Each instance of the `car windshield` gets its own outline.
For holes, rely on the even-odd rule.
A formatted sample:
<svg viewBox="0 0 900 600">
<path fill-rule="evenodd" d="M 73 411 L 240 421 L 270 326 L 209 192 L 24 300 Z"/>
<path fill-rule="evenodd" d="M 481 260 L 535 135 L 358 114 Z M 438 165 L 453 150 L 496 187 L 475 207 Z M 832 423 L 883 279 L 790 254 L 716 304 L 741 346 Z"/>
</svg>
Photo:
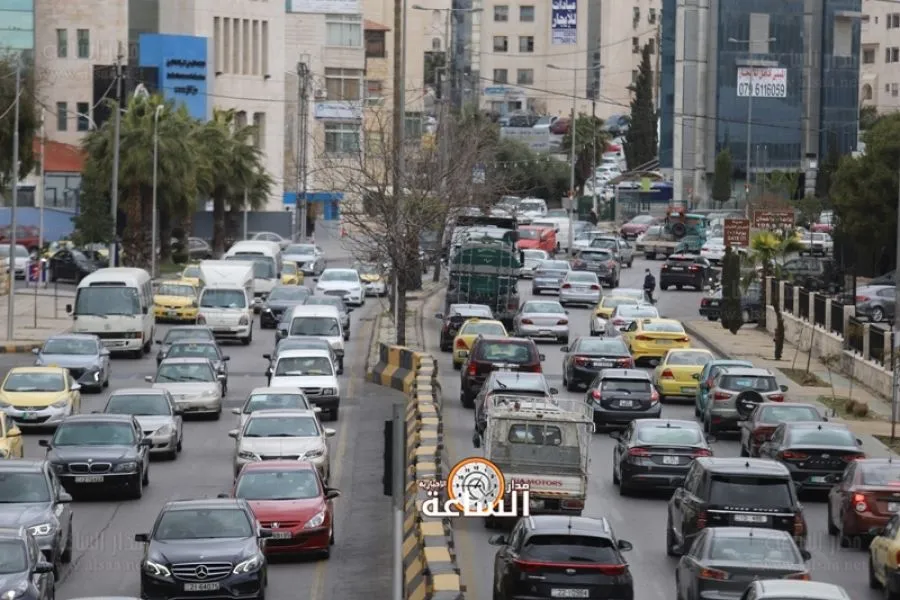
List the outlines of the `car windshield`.
<svg viewBox="0 0 900 600">
<path fill-rule="evenodd" d="M 766 535 L 758 536 L 748 535 L 739 537 L 732 536 L 714 535 L 708 550 L 708 558 L 714 561 L 733 561 L 753 565 L 778 563 L 785 564 L 799 564 L 803 562 L 793 542 L 786 536 L 774 536 Z"/>
<path fill-rule="evenodd" d="M 312 356 L 310 357 L 287 357 L 279 359 L 274 374 L 277 376 L 329 376 L 334 374 L 330 359 L 326 357 Z"/>
<path fill-rule="evenodd" d="M 221 509 L 178 509 L 165 511 L 160 517 L 155 529 L 153 538 L 159 541 L 221 538 L 248 538 L 254 535 L 253 528 L 247 515 L 243 510 L 228 508 Z"/>
<path fill-rule="evenodd" d="M 541 263 L 540 268 L 541 270 L 554 271 L 570 271 L 570 266 L 568 262 L 564 261 L 548 260 Z"/>
<path fill-rule="evenodd" d="M 63 422 L 58 428 L 52 440 L 52 447 L 75 446 L 130 446 L 136 444 L 135 432 L 130 423 L 96 422 Z"/>
<path fill-rule="evenodd" d="M 605 378 L 601 380 L 600 387 L 601 391 L 633 394 L 631 393 L 651 394 L 651 383 L 649 380 L 637 379 L 625 379 Z"/>
<path fill-rule="evenodd" d="M 603 564 L 619 564 L 621 560 L 610 538 L 573 535 L 555 535 L 534 535 L 527 540 L 522 551 L 522 557 L 531 560 L 554 563 L 573 563 L 577 562 Z"/>
<path fill-rule="evenodd" d="M 518 233 L 520 239 L 531 240 L 539 240 L 541 236 L 539 230 L 535 229 L 520 229 Z"/>
<path fill-rule="evenodd" d="M 582 251 L 580 254 L 580 258 L 585 261 L 598 262 L 604 262 L 612 260 L 612 255 L 610 252 L 601 250 L 599 251 Z"/>
<path fill-rule="evenodd" d="M 156 290 L 155 295 L 164 296 L 189 297 L 194 298 L 196 295 L 195 287 L 184 284 L 160 284 Z"/>
<path fill-rule="evenodd" d="M 214 340 L 213 334 L 210 330 L 205 328 L 185 329 L 174 328 L 169 330 L 164 339 L 164 344 L 170 345 L 177 341 L 184 340 Z"/>
<path fill-rule="evenodd" d="M 485 342 L 479 345 L 478 359 L 486 362 L 499 363 L 530 363 L 533 359 L 530 347 L 526 344 L 514 342 L 505 343 L 501 342 Z"/>
<path fill-rule="evenodd" d="M 562 433 L 559 427 L 553 425 L 535 424 L 514 424 L 509 427 L 508 439 L 509 443 L 522 444 L 556 446 L 562 445 Z"/>
<path fill-rule="evenodd" d="M 340 325 L 337 319 L 333 317 L 296 317 L 291 321 L 290 335 L 296 335 L 323 336 L 334 337 L 340 335 Z"/>
<path fill-rule="evenodd" d="M 37 503 L 51 502 L 50 491 L 45 475 L 39 472 L 0 472 L 0 504 Z"/>
<path fill-rule="evenodd" d="M 346 312 L 347 308 L 342 299 L 334 297 L 322 296 L 315 296 L 309 295 L 305 301 L 305 305 L 316 306 L 316 305 L 323 306 L 335 306 L 341 313 Z"/>
<path fill-rule="evenodd" d="M 276 350 L 276 358 L 279 353 L 294 349 L 319 349 L 331 351 L 331 347 L 327 340 L 314 338 L 286 338 L 278 343 Z"/>
<path fill-rule="evenodd" d="M 280 287 L 275 287 L 269 294 L 267 299 L 270 303 L 280 301 L 292 301 L 301 302 L 310 296 L 310 289 L 304 286 L 282 286 Z"/>
<path fill-rule="evenodd" d="M 501 323 L 483 322 L 467 322 L 462 328 L 459 333 L 461 335 L 476 335 L 478 334 L 506 336 L 506 331 L 504 327 Z"/>
<path fill-rule="evenodd" d="M 307 245 L 302 244 L 298 245 L 292 245 L 288 246 L 284 253 L 285 255 L 300 256 L 314 256 L 316 252 L 314 245 Z"/>
<path fill-rule="evenodd" d="M 771 376 L 731 375 L 726 375 L 722 377 L 721 387 L 729 390 L 742 391 L 770 392 L 777 390 L 777 384 L 775 378 Z"/>
<path fill-rule="evenodd" d="M 99 354 L 99 347 L 97 341 L 89 339 L 65 338 L 53 338 L 48 339 L 41 351 L 42 354 L 73 355 L 91 356 Z"/>
<path fill-rule="evenodd" d="M 684 333 L 684 329 L 679 323 L 661 322 L 651 322 L 643 324 L 643 330 L 649 332 L 676 333 Z"/>
<path fill-rule="evenodd" d="M 376 265 L 366 264 L 356 265 L 356 269 L 361 275 L 380 276 L 380 269 Z"/>
<path fill-rule="evenodd" d="M 546 313 L 551 314 L 565 314 L 565 311 L 561 305 L 557 302 L 539 302 L 529 302 L 524 305 L 522 312 L 525 313 L 538 313 L 542 314 Z"/>
<path fill-rule="evenodd" d="M 677 352 L 670 352 L 665 359 L 665 365 L 686 366 L 703 366 L 713 358 L 710 353 L 703 351 L 679 351 Z"/>
<path fill-rule="evenodd" d="M 789 479 L 766 477 L 739 476 L 720 474 L 713 474 L 710 485 L 709 504 L 719 506 L 773 508 L 785 509 L 793 505 Z"/>
<path fill-rule="evenodd" d="M 542 250 L 527 249 L 522 251 L 523 255 L 526 260 L 543 260 L 547 259 L 547 253 Z"/>
<path fill-rule="evenodd" d="M 573 350 L 574 353 L 605 354 L 610 355 L 627 355 L 629 354 L 626 346 L 622 340 L 618 339 L 588 338 L 582 338 L 578 343 Z"/>
<path fill-rule="evenodd" d="M 220 289 L 206 289 L 201 293 L 200 307 L 205 308 L 226 308 L 231 309 L 242 308 L 246 308 L 246 298 L 245 294 L 242 290 Z"/>
<path fill-rule="evenodd" d="M 598 248 L 604 248 L 615 249 L 618 245 L 616 240 L 605 238 L 594 238 L 591 243 L 591 247 Z"/>
<path fill-rule="evenodd" d="M 822 421 L 822 416 L 814 407 L 794 406 L 782 406 L 765 404 L 761 406 L 758 418 L 759 421 L 771 423 L 791 422 L 806 421 Z"/>
<path fill-rule="evenodd" d="M 179 343 L 171 346 L 166 355 L 167 358 L 206 358 L 215 361 L 221 360 L 216 346 L 211 344 L 201 344 Z"/>
<path fill-rule="evenodd" d="M 605 296 L 601 301 L 601 306 L 607 308 L 611 308 L 631 306 L 637 306 L 639 301 L 633 298 L 629 298 Z"/>
<path fill-rule="evenodd" d="M 794 427 L 789 429 L 788 438 L 788 443 L 793 446 L 815 446 L 838 447 L 856 447 L 856 439 L 852 432 L 847 429 L 830 427 Z"/>
<path fill-rule="evenodd" d="M 85 287 L 77 289 L 74 313 L 78 315 L 137 315 L 141 313 L 141 305 L 137 289 L 123 286 L 99 286 Z"/>
<path fill-rule="evenodd" d="M 259 410 L 276 409 L 309 409 L 310 405 L 305 395 L 297 393 L 296 394 L 284 393 L 262 393 L 251 395 L 244 407 L 243 414 L 250 414 L 255 411 Z"/>
<path fill-rule="evenodd" d="M 630 223 L 635 224 L 647 224 L 651 223 L 656 219 L 650 215 L 639 215 L 631 219 Z"/>
<path fill-rule="evenodd" d="M 592 273 L 571 271 L 567 276 L 566 280 L 570 282 L 596 284 L 598 280 L 597 276 Z"/>
<path fill-rule="evenodd" d="M 688 428 L 675 426 L 671 427 L 663 426 L 654 426 L 650 427 L 644 426 L 637 429 L 637 441 L 642 444 L 659 445 L 663 446 L 670 445 L 695 445 L 702 443 L 702 436 L 699 428 Z"/>
<path fill-rule="evenodd" d="M 469 318 L 475 317 L 492 319 L 493 317 L 491 310 L 486 307 L 455 307 L 451 306 L 450 317 L 452 318 L 456 317 Z"/>
<path fill-rule="evenodd" d="M 314 471 L 296 469 L 281 471 L 252 471 L 243 473 L 236 482 L 235 497 L 253 501 L 299 500 L 316 498 L 321 495 L 318 479 Z"/>
<path fill-rule="evenodd" d="M 319 281 L 322 282 L 358 282 L 358 275 L 356 271 L 350 270 L 327 270 L 321 274 Z"/>
<path fill-rule="evenodd" d="M 65 376 L 61 373 L 57 371 L 51 372 L 39 372 L 13 372 L 9 374 L 3 386 L 3 390 L 7 392 L 60 392 L 65 390 Z"/>
<path fill-rule="evenodd" d="M 193 265 L 185 268 L 182 272 L 181 276 L 184 278 L 197 278 L 201 277 L 199 265 Z"/>
<path fill-rule="evenodd" d="M 616 311 L 616 316 L 630 319 L 647 318 L 658 318 L 659 314 L 657 309 L 653 307 L 648 307 L 638 306 L 635 300 L 635 304 L 627 305 L 620 305 Z"/>
<path fill-rule="evenodd" d="M 895 487 L 900 486 L 900 464 L 890 463 L 872 463 L 868 464 L 862 463 L 862 485 L 885 486 Z"/>
<path fill-rule="evenodd" d="M 164 363 L 159 368 L 156 377 L 156 382 L 160 383 L 175 382 L 211 382 L 215 381 L 215 377 L 211 368 L 207 363 Z"/>
<path fill-rule="evenodd" d="M 526 212 L 533 211 L 540 212 L 544 210 L 545 206 L 543 202 L 536 202 L 524 201 L 519 203 L 518 210 Z"/>
<path fill-rule="evenodd" d="M 25 544 L 21 541 L 15 540 L 4 540 L 0 542 L 0 574 L 12 574 L 24 572 L 28 570 L 28 563 Z"/>
<path fill-rule="evenodd" d="M 282 273 L 288 275 L 294 275 L 298 273 L 298 267 L 296 263 L 292 262 L 284 262 L 282 266 Z"/>
<path fill-rule="evenodd" d="M 271 279 L 276 277 L 276 264 L 274 258 L 253 253 L 244 254 L 240 252 L 234 255 L 225 257 L 225 260 L 232 261 L 250 261 L 253 265 L 253 276 L 257 279 Z"/>
<path fill-rule="evenodd" d="M 243 433 L 243 437 L 318 437 L 320 433 L 315 417 L 280 417 L 272 417 L 252 418 L 248 421 Z"/>
<path fill-rule="evenodd" d="M 112 414 L 128 414 L 138 416 L 167 416 L 172 414 L 168 400 L 161 394 L 123 394 L 121 395 L 112 395 L 108 400 L 105 412 Z"/>
</svg>

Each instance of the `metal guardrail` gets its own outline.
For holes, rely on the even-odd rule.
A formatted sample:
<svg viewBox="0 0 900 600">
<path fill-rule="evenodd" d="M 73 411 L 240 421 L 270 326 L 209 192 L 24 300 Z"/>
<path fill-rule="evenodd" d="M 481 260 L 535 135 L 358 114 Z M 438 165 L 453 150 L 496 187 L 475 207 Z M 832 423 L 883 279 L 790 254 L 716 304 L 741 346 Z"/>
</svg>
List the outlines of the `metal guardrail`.
<svg viewBox="0 0 900 600">
<path fill-rule="evenodd" d="M 788 284 L 784 286 L 783 312 L 790 314 L 794 314 L 794 298 L 795 290 L 793 285 Z"/>
<path fill-rule="evenodd" d="M 827 323 L 827 318 L 826 314 L 827 310 L 827 298 L 821 294 L 815 293 L 813 300 L 813 320 L 814 324 L 824 328 Z"/>
<path fill-rule="evenodd" d="M 844 333 L 844 304 L 836 301 L 832 301 L 831 308 L 831 332 L 843 337 Z"/>
<path fill-rule="evenodd" d="M 852 315 L 848 320 L 847 327 L 844 337 L 848 349 L 861 355 L 864 355 L 865 343 L 865 323 Z"/>
<path fill-rule="evenodd" d="M 810 305 L 809 300 L 810 292 L 803 288 L 797 290 L 799 308 L 797 316 L 807 321 L 810 321 Z"/>
</svg>

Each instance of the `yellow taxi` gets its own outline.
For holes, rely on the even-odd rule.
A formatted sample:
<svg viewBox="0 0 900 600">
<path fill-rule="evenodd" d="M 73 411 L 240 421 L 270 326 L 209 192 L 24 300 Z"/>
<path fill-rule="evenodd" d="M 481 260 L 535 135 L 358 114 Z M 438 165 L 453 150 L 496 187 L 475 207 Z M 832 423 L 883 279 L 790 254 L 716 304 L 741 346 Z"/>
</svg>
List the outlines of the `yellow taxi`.
<svg viewBox="0 0 900 600">
<path fill-rule="evenodd" d="M 502 322 L 497 320 L 479 319 L 468 319 L 462 326 L 454 339 L 452 354 L 452 360 L 454 369 L 459 370 L 468 357 L 469 351 L 478 335 L 503 336 L 507 336 L 508 334 Z"/>
<path fill-rule="evenodd" d="M 0 388 L 0 408 L 20 429 L 56 426 L 65 418 L 80 411 L 81 403 L 81 387 L 64 367 L 16 367 L 9 370 Z"/>
<path fill-rule="evenodd" d="M 682 324 L 677 320 L 657 318 L 640 319 L 633 322 L 622 334 L 636 364 L 647 360 L 661 360 L 672 348 L 690 348 L 690 339 Z"/>
<path fill-rule="evenodd" d="M 194 287 L 199 289 L 201 286 L 200 281 L 201 277 L 199 264 L 190 264 L 182 272 L 180 278 L 181 281 L 192 284 Z"/>
<path fill-rule="evenodd" d="M 198 289 L 189 281 L 180 280 L 161 282 L 154 291 L 153 306 L 155 318 L 160 321 L 195 322 L 199 313 L 198 300 Z"/>
<path fill-rule="evenodd" d="M 387 295 L 387 286 L 381 271 L 374 265 L 357 265 L 356 268 L 365 289 L 366 296 L 376 296 L 381 297 Z"/>
<path fill-rule="evenodd" d="M 0 459 L 15 458 L 24 458 L 24 446 L 20 429 L 15 424 L 12 420 L 7 417 L 5 413 L 0 412 Z"/>
<path fill-rule="evenodd" d="M 700 374 L 706 364 L 715 358 L 709 350 L 690 348 L 670 349 L 655 370 L 652 378 L 662 400 L 668 397 L 688 397 L 695 398 L 698 388 Z"/>
<path fill-rule="evenodd" d="M 285 285 L 302 285 L 304 282 L 304 274 L 297 263 L 292 261 L 284 261 L 282 268 L 281 283 Z"/>
<path fill-rule="evenodd" d="M 594 316 L 606 320 L 610 318 L 615 308 L 620 305 L 632 305 L 636 306 L 641 303 L 635 298 L 616 296 L 604 296 L 594 308 Z"/>
<path fill-rule="evenodd" d="M 885 594 L 884 598 L 897 598 L 900 587 L 900 548 L 900 515 L 894 514 L 884 528 L 875 528 L 869 531 L 875 534 L 869 547 L 869 586 L 873 589 L 881 589 L 891 592 Z"/>
</svg>

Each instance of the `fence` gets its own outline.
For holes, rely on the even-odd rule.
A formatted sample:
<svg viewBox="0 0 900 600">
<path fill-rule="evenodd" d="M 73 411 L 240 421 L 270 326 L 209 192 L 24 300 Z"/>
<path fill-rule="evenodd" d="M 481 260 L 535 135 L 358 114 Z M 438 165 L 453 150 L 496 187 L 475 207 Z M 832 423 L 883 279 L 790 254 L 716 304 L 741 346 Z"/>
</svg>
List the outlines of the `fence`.
<svg viewBox="0 0 900 600">
<path fill-rule="evenodd" d="M 848 318 L 847 327 L 844 338 L 848 349 L 860 355 L 864 355 L 865 343 L 865 323 L 856 317 L 852 316 Z"/>
<path fill-rule="evenodd" d="M 890 331 L 878 327 L 870 327 L 868 332 L 869 340 L 869 358 L 885 367 L 886 362 L 890 366 L 890 355 L 885 356 L 885 337 L 890 335 Z"/>
<path fill-rule="evenodd" d="M 813 297 L 813 320 L 814 324 L 823 328 L 827 326 L 827 297 L 817 293 Z"/>
<path fill-rule="evenodd" d="M 844 304 L 840 302 L 832 301 L 830 308 L 830 332 L 834 333 L 839 336 L 844 336 Z"/>
<path fill-rule="evenodd" d="M 793 314 L 794 310 L 794 304 L 795 286 L 791 285 L 784 285 L 784 294 L 782 311 L 789 314 Z"/>
<path fill-rule="evenodd" d="M 809 301 L 810 293 L 806 288 L 801 288 L 797 290 L 799 306 L 799 317 L 807 321 L 810 321 L 810 303 Z"/>
</svg>

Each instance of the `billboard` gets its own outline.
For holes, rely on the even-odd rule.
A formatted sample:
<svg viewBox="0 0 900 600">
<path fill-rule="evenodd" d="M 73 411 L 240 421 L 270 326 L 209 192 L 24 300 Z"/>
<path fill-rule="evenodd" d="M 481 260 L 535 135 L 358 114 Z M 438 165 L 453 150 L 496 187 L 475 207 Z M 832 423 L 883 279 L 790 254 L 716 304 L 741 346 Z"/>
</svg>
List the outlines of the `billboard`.
<svg viewBox="0 0 900 600">
<path fill-rule="evenodd" d="M 359 14 L 363 13 L 360 0 L 286 0 L 286 8 L 288 13 L 305 13 L 328 14 Z"/>
<path fill-rule="evenodd" d="M 575 45 L 577 42 L 577 0 L 551 0 L 551 33 L 553 45 Z"/>
<path fill-rule="evenodd" d="M 775 98 L 785 98 L 787 94 L 787 68 L 749 67 L 740 67 L 737 72 L 737 97 L 746 97 Z"/>
<path fill-rule="evenodd" d="M 512 139 L 522 143 L 529 147 L 534 152 L 546 153 L 551 151 L 551 143 L 549 130 L 538 130 L 528 127 L 505 127 L 501 129 L 501 139 Z"/>
<path fill-rule="evenodd" d="M 208 96 L 208 68 L 207 55 L 208 41 L 206 37 L 160 34 L 141 34 L 139 41 L 139 64 L 143 67 L 156 67 L 158 71 L 157 87 L 166 100 L 172 101 L 177 105 L 184 105 L 192 117 L 206 121 L 209 115 Z"/>
</svg>

